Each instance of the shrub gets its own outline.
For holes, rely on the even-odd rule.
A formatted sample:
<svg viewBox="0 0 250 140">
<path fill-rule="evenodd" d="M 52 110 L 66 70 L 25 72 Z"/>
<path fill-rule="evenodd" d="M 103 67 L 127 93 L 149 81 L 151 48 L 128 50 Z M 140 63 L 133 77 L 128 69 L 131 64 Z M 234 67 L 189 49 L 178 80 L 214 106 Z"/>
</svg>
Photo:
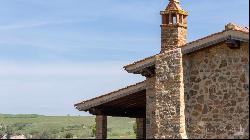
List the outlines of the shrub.
<svg viewBox="0 0 250 140">
<path fill-rule="evenodd" d="M 74 135 L 72 133 L 68 132 L 65 136 L 65 138 L 70 139 L 74 137 Z"/>
<path fill-rule="evenodd" d="M 136 121 L 133 125 L 133 130 L 136 135 L 137 132 L 137 126 Z"/>
<path fill-rule="evenodd" d="M 131 135 L 131 132 L 129 131 L 125 133 L 128 135 Z"/>
<path fill-rule="evenodd" d="M 111 132 L 112 130 L 112 128 L 107 128 L 107 132 Z"/>
<path fill-rule="evenodd" d="M 14 130 L 12 126 L 7 126 L 6 130 L 7 138 L 8 140 L 11 136 L 12 135 L 14 134 Z"/>
<path fill-rule="evenodd" d="M 1 130 L 0 131 L 0 140 L 5 134 L 5 132 Z"/>
<path fill-rule="evenodd" d="M 91 136 L 94 137 L 96 133 L 96 125 L 95 124 L 91 126 L 90 125 L 91 133 L 92 131 Z"/>
<path fill-rule="evenodd" d="M 40 135 L 40 139 L 50 139 L 51 137 L 49 133 L 50 132 L 45 131 L 41 133 L 43 134 Z"/>
<path fill-rule="evenodd" d="M 6 129 L 4 125 L 2 124 L 1 123 L 0 134 L 0 140 L 6 133 Z"/>
<path fill-rule="evenodd" d="M 25 128 L 27 126 L 31 124 L 23 123 L 15 123 L 13 126 L 17 128 L 17 130 L 21 130 Z"/>
</svg>

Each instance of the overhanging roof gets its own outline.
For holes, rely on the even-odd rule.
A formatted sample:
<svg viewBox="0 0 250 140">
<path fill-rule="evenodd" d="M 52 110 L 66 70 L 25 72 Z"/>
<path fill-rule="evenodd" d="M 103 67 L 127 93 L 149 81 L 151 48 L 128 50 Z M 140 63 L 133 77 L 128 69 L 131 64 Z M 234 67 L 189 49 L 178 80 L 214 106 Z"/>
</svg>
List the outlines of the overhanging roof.
<svg viewBox="0 0 250 140">
<path fill-rule="evenodd" d="M 247 28 L 241 27 L 234 24 L 228 24 L 226 27 L 226 29 L 224 31 L 213 34 L 197 40 L 193 41 L 182 46 L 181 45 L 183 55 L 186 54 L 194 52 L 221 42 L 225 41 L 229 39 L 238 40 L 244 42 L 249 42 L 249 29 Z M 151 71 L 153 70 L 155 66 L 155 61 L 156 61 L 155 57 L 157 54 L 156 55 L 149 57 L 139 61 L 133 63 L 123 67 L 129 73 L 146 75 L 143 73 L 148 73 L 148 71 L 151 73 L 155 73 Z"/>
<path fill-rule="evenodd" d="M 146 90 L 146 86 L 145 81 L 139 83 L 123 88 L 118 90 L 101 96 L 94 98 L 89 100 L 83 101 L 74 105 L 79 111 L 90 111 L 92 108 L 107 104 L 108 103 L 115 101 L 134 94 L 136 93 L 141 94 L 142 92 L 142 91 Z M 139 98 L 138 101 L 140 100 Z"/>
<path fill-rule="evenodd" d="M 133 63 L 126 66 L 124 66 L 124 68 L 128 73 L 141 74 L 143 69 L 151 67 L 154 67 L 155 63 L 155 59 L 156 61 L 155 56 L 157 55 L 154 55 L 152 56 L 139 61 Z"/>
</svg>

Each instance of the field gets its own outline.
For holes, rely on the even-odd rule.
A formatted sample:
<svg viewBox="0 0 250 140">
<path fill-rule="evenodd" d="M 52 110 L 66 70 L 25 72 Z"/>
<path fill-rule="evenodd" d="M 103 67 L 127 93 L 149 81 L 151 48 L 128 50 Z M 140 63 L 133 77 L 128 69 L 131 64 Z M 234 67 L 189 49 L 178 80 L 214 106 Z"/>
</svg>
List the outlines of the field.
<svg viewBox="0 0 250 140">
<path fill-rule="evenodd" d="M 8 115 L 0 114 L 0 135 L 6 134 L 6 129 L 10 133 L 15 135 L 19 135 L 24 134 L 26 137 L 31 138 L 73 138 L 92 139 L 94 138 L 95 124 L 95 117 L 91 116 L 52 116 L 30 115 Z M 108 138 L 115 139 L 131 139 L 135 138 L 133 127 L 135 123 L 135 119 L 126 118 L 122 118 L 108 117 Z"/>
</svg>

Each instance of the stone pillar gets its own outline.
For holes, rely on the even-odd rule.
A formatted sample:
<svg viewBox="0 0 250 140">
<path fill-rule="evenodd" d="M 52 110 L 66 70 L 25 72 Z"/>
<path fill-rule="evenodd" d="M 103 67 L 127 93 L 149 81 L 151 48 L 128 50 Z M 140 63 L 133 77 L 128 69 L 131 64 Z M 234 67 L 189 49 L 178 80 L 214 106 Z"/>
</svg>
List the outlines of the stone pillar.
<svg viewBox="0 0 250 140">
<path fill-rule="evenodd" d="M 146 119 L 144 118 L 136 118 L 137 129 L 136 132 L 136 139 L 145 139 L 146 137 L 146 121 L 145 123 Z"/>
<path fill-rule="evenodd" d="M 183 15 L 179 15 L 180 17 L 179 22 L 180 20 L 180 24 L 183 24 Z"/>
<path fill-rule="evenodd" d="M 107 116 L 99 115 L 97 115 L 96 118 L 96 139 L 107 139 Z"/>
<path fill-rule="evenodd" d="M 168 16 L 169 20 L 169 24 L 173 24 L 172 16 L 170 12 L 169 14 L 169 18 Z"/>
<path fill-rule="evenodd" d="M 184 90 L 183 75 L 182 58 L 182 54 L 181 49 L 174 49 L 176 50 L 169 51 L 164 54 L 159 54 L 161 55 L 156 56 L 156 98 L 155 119 L 158 127 L 158 131 L 155 136 L 155 138 L 172 139 L 172 138 L 177 139 L 182 138 L 180 139 L 186 138 L 185 123 L 185 116 L 184 109 L 185 111 Z"/>
<path fill-rule="evenodd" d="M 179 24 L 180 22 L 180 16 L 182 16 L 177 13 L 176 14 L 176 23 Z"/>
<path fill-rule="evenodd" d="M 169 51 L 165 53 L 160 54 L 156 56 L 156 77 L 148 80 L 152 84 L 148 87 L 149 91 L 147 91 L 147 138 L 164 139 L 183 139 L 187 138 L 186 136 L 185 123 L 185 116 L 184 112 L 185 108 L 184 94 L 183 73 L 182 60 L 182 56 L 181 49 L 174 49 L 176 50 Z"/>
</svg>

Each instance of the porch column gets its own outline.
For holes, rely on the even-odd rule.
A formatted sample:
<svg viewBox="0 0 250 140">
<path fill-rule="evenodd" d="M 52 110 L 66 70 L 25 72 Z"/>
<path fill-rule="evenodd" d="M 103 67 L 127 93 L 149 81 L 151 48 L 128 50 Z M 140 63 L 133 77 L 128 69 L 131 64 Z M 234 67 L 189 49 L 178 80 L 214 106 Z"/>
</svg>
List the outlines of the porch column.
<svg viewBox="0 0 250 140">
<path fill-rule="evenodd" d="M 96 139 L 107 139 L 107 116 L 99 115 L 97 115 L 96 118 Z"/>
<path fill-rule="evenodd" d="M 146 119 L 144 118 L 136 118 L 137 129 L 136 132 L 136 139 L 146 139 Z"/>
<path fill-rule="evenodd" d="M 146 81 L 146 139 L 154 139 L 154 134 L 158 133 L 157 132 L 157 126 L 155 118 L 156 99 L 156 90 L 155 86 L 156 80 L 156 76 L 152 76 L 154 77 L 147 78 Z"/>
</svg>

